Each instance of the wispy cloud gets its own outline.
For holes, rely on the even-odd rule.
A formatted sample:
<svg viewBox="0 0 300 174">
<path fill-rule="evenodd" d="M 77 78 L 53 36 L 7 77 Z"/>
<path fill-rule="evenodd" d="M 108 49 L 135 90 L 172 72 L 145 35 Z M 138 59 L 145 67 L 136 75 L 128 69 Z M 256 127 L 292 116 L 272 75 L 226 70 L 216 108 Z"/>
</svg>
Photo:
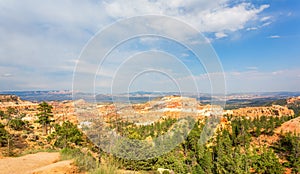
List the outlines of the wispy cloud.
<svg viewBox="0 0 300 174">
<path fill-rule="evenodd" d="M 246 69 L 251 70 L 258 70 L 258 67 L 246 67 Z"/>
<path fill-rule="evenodd" d="M 186 53 L 182 53 L 181 55 L 182 57 L 186 57 L 190 56 L 190 55 Z"/>
<path fill-rule="evenodd" d="M 272 16 L 267 16 L 263 17 L 259 20 L 262 21 L 267 21 L 272 18 L 270 17 Z"/>
<path fill-rule="evenodd" d="M 264 23 L 260 26 L 263 27 L 265 27 L 270 25 L 271 24 L 273 23 L 269 21 Z"/>
<path fill-rule="evenodd" d="M 129 2 L 118 0 L 113 0 L 105 4 L 106 12 L 112 17 L 117 18 L 132 17 L 130 16 L 149 14 L 158 14 L 169 15 L 180 19 L 194 26 L 203 32 L 213 32 L 218 33 L 222 32 L 225 33 L 229 31 L 233 32 L 239 30 L 243 29 L 247 26 L 249 21 L 258 21 L 258 15 L 263 11 L 268 8 L 269 8 L 269 4 L 262 5 L 256 8 L 250 3 L 239 3 L 232 5 L 231 1 L 225 0 L 208 1 L 206 0 L 188 0 L 184 1 L 180 0 L 176 0 L 171 3 L 169 1 L 159 0 L 155 1 L 133 0 Z M 260 20 L 265 21 L 271 17 L 265 17 Z"/>
<path fill-rule="evenodd" d="M 9 77 L 12 77 L 13 75 L 9 73 L 6 73 L 1 76 L 3 77 L 7 77 L 5 78 Z"/>
<path fill-rule="evenodd" d="M 223 32 L 217 32 L 216 34 L 215 32 L 215 37 L 218 39 L 223 38 L 229 36 Z"/>
<path fill-rule="evenodd" d="M 258 27 L 250 27 L 246 29 L 247 31 L 258 30 Z"/>
<path fill-rule="evenodd" d="M 268 38 L 273 39 L 277 39 L 282 37 L 278 35 L 270 35 L 272 36 L 268 36 Z"/>
</svg>

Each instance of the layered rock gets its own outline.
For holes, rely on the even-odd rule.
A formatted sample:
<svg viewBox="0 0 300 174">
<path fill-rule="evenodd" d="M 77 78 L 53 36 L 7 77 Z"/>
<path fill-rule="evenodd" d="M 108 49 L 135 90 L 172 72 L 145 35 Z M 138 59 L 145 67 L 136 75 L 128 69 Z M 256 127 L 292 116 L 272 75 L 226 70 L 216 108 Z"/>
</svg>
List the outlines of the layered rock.
<svg viewBox="0 0 300 174">
<path fill-rule="evenodd" d="M 109 122 L 117 120 L 121 121 L 120 120 L 132 122 L 138 125 L 145 125 L 168 118 L 176 119 L 181 118 L 192 117 L 196 119 L 201 119 L 214 115 L 222 115 L 222 108 L 218 106 L 206 105 L 201 105 L 196 99 L 192 98 L 176 96 L 165 96 L 167 97 L 158 98 L 154 100 L 145 103 L 139 104 L 113 103 L 115 104 L 98 104 L 95 111 L 92 106 L 82 104 L 79 106 L 86 106 L 79 109 L 82 111 L 81 118 L 86 118 L 90 117 L 90 120 L 97 119 L 96 117 L 100 117 L 104 119 L 104 121 Z"/>
</svg>

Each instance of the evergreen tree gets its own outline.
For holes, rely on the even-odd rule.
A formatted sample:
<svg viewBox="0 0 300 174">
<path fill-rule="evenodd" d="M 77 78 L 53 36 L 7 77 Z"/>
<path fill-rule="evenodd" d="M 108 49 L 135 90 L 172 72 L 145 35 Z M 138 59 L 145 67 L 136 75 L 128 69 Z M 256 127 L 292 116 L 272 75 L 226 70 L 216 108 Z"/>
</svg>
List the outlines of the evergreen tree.
<svg viewBox="0 0 300 174">
<path fill-rule="evenodd" d="M 23 129 L 25 127 L 26 123 L 20 118 L 17 118 L 10 120 L 9 124 L 8 124 L 10 128 L 15 129 L 13 130 L 19 131 Z"/>
<path fill-rule="evenodd" d="M 63 123 L 61 126 L 57 124 L 53 127 L 55 127 L 55 132 L 54 132 L 47 138 L 50 140 L 55 139 L 54 145 L 58 147 L 63 148 L 70 146 L 71 143 L 73 143 L 77 145 L 79 145 L 83 140 L 82 136 L 83 136 L 82 132 L 77 128 L 77 126 L 72 123 L 68 121 L 64 122 Z"/>
<path fill-rule="evenodd" d="M 0 124 L 0 147 L 1 147 L 5 146 L 8 142 L 7 143 L 7 138 L 9 135 L 9 134 L 5 128 L 5 127 L 1 122 Z"/>
<path fill-rule="evenodd" d="M 4 119 L 5 117 L 5 112 L 1 110 L 0 111 L 0 119 Z"/>
<path fill-rule="evenodd" d="M 216 152 L 215 161 L 215 172 L 218 173 L 234 173 L 234 168 L 235 170 L 234 163 L 234 159 L 233 153 L 232 142 L 230 138 L 229 133 L 227 130 L 223 130 L 222 132 L 218 134 L 217 139 L 217 144 L 215 148 L 215 154 Z"/>
<path fill-rule="evenodd" d="M 208 174 L 212 173 L 213 165 L 212 154 L 209 150 L 209 149 L 204 146 L 204 145 L 199 145 L 197 149 L 197 161 L 198 165 L 195 168 L 196 171 L 202 172 Z"/>
<path fill-rule="evenodd" d="M 280 163 L 278 158 L 272 150 L 265 147 L 263 147 L 262 150 L 261 154 L 257 154 L 254 156 L 254 160 L 252 164 L 252 166 L 255 171 L 255 173 L 267 174 L 271 174 L 275 173 L 278 174 L 283 173 L 283 168 Z"/>
<path fill-rule="evenodd" d="M 293 172 L 298 173 L 300 173 L 300 166 L 299 168 L 300 160 L 300 137 L 295 134 L 289 133 L 286 134 L 281 136 L 279 141 L 277 142 L 273 148 L 277 151 L 276 152 L 284 155 L 288 161 L 289 162 L 285 163 L 286 166 L 292 168 Z"/>
<path fill-rule="evenodd" d="M 15 109 L 16 108 L 8 107 L 6 111 L 8 118 L 10 119 L 19 112 Z"/>
<path fill-rule="evenodd" d="M 35 121 L 43 126 L 43 130 L 45 136 L 46 135 L 48 134 L 48 128 L 51 122 L 53 122 L 53 120 L 51 120 L 51 117 L 53 117 L 52 111 L 53 107 L 47 103 L 46 102 L 42 102 L 41 104 L 40 102 L 38 109 L 39 113 L 37 115 L 38 119 L 39 120 Z"/>
</svg>

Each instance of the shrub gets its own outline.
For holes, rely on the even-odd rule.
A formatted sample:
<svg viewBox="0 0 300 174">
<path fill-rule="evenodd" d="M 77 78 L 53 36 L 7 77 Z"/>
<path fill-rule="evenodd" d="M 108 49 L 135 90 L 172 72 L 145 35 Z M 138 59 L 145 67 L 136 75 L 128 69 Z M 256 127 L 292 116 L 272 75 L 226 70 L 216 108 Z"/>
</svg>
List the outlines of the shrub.
<svg viewBox="0 0 300 174">
<path fill-rule="evenodd" d="M 26 123 L 22 120 L 20 118 L 16 118 L 9 121 L 9 127 L 17 131 L 19 131 L 23 129 L 25 127 Z"/>
<path fill-rule="evenodd" d="M 7 143 L 7 138 L 9 134 L 5 129 L 3 124 L 0 123 L 0 147 L 2 147 L 6 145 Z"/>
<path fill-rule="evenodd" d="M 164 174 L 170 174 L 170 172 L 166 170 L 165 170 L 161 173 Z"/>
<path fill-rule="evenodd" d="M 79 131 L 81 130 L 78 130 L 77 126 L 68 121 L 66 121 L 61 126 L 57 124 L 55 126 L 55 132 L 52 133 L 48 138 L 48 140 L 55 140 L 54 145 L 57 147 L 63 148 L 64 147 L 68 147 L 73 143 L 77 145 L 78 145 L 83 141 L 82 136 L 82 132 Z"/>
</svg>

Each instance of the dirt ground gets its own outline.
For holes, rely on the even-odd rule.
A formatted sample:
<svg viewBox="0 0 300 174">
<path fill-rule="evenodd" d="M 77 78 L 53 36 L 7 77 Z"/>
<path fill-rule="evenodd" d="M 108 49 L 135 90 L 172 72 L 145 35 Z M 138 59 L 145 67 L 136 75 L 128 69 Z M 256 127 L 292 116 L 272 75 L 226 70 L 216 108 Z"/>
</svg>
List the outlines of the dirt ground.
<svg viewBox="0 0 300 174">
<path fill-rule="evenodd" d="M 54 173 L 59 174 L 65 174 L 78 173 L 77 168 L 73 165 L 72 164 L 72 160 L 63 161 L 59 161 L 60 157 L 59 153 L 40 152 L 40 153 L 26 155 L 21 157 L 15 157 L 17 158 L 12 157 L 0 159 L 0 173 L 3 174 L 50 174 Z"/>
</svg>

